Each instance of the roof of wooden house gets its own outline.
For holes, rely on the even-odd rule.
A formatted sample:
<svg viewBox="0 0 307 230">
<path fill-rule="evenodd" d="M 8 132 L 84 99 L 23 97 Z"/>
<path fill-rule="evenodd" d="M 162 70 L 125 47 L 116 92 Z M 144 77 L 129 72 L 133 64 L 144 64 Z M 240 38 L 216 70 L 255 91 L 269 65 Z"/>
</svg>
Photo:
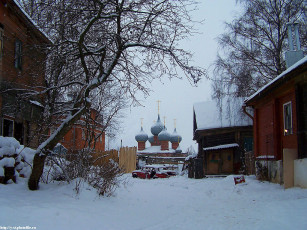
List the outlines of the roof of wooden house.
<svg viewBox="0 0 307 230">
<path fill-rule="evenodd" d="M 270 93 L 274 89 L 278 87 L 284 83 L 297 76 L 297 74 L 301 73 L 303 71 L 307 71 L 307 56 L 306 56 L 290 67 L 274 79 L 265 85 L 252 95 L 245 100 L 244 102 L 246 105 L 250 105 L 254 102 L 266 95 Z"/>
<path fill-rule="evenodd" d="M 242 105 L 244 101 L 244 98 L 225 98 L 222 103 L 219 107 L 215 101 L 207 101 L 203 102 L 195 103 L 193 107 L 194 111 L 194 131 L 212 129 L 220 128 L 235 127 L 248 126 L 252 125 L 252 121 L 249 117 L 244 114 L 242 109 Z"/>
</svg>

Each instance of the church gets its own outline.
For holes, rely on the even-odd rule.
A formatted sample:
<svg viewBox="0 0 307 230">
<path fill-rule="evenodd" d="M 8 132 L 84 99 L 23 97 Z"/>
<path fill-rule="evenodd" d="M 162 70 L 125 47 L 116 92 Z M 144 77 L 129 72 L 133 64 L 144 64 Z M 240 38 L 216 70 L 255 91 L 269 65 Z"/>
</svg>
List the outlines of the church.
<svg viewBox="0 0 307 230">
<path fill-rule="evenodd" d="M 145 164 L 176 164 L 183 163 L 185 158 L 187 154 L 182 152 L 180 145 L 181 140 L 182 142 L 182 137 L 177 133 L 176 126 L 176 122 L 174 125 L 174 130 L 172 134 L 168 132 L 164 120 L 164 125 L 161 121 L 159 111 L 159 104 L 158 107 L 158 116 L 156 121 L 151 127 L 151 134 L 153 135 L 148 136 L 148 134 L 144 132 L 143 128 L 143 124 L 141 124 L 141 128 L 139 133 L 135 135 L 135 139 L 138 144 L 138 149 L 137 153 L 139 165 L 141 166 Z M 147 140 L 151 146 L 146 147 Z"/>
</svg>

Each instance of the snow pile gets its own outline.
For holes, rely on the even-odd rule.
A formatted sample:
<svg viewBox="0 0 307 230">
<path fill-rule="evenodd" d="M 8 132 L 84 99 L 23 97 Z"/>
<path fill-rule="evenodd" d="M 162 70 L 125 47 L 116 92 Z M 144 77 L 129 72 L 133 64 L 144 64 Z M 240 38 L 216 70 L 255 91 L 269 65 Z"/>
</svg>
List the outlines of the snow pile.
<svg viewBox="0 0 307 230">
<path fill-rule="evenodd" d="M 150 154 L 161 153 L 175 153 L 175 150 L 171 149 L 167 150 L 161 150 L 161 146 L 151 146 L 143 150 L 139 151 L 136 152 L 139 153 L 146 153 Z"/>
<path fill-rule="evenodd" d="M 31 167 L 33 159 L 35 152 L 33 149 L 27 148 L 20 144 L 15 138 L 11 137 L 6 137 L 0 136 L 0 183 L 7 183 L 11 179 L 16 182 L 16 177 L 29 177 L 31 171 Z"/>
<path fill-rule="evenodd" d="M 174 229 L 181 230 L 191 229 L 196 230 L 210 229 L 247 230 L 259 229 L 264 230 L 278 229 L 287 230 L 303 230 L 307 229 L 306 209 L 307 205 L 307 189 L 293 188 L 285 190 L 281 185 L 257 181 L 253 175 L 245 177 L 247 183 L 235 185 L 232 175 L 224 178 L 189 179 L 184 176 L 177 176 L 166 179 L 145 180 L 132 178 L 130 174 L 126 174 L 126 184 L 117 189 L 115 197 L 98 197 L 96 191 L 90 187 L 85 187 L 77 198 L 73 190 L 74 183 L 68 184 L 59 183 L 41 184 L 39 191 L 35 192 L 27 190 L 26 179 L 20 178 L 20 183 L 9 186 L 0 185 L 0 202 L 1 206 L 0 219 L 1 226 L 29 226 L 44 230 L 63 229 L 104 229 L 115 230 L 119 229 L 132 230 L 138 229 L 147 230 L 159 229 L 164 230 Z"/>
</svg>

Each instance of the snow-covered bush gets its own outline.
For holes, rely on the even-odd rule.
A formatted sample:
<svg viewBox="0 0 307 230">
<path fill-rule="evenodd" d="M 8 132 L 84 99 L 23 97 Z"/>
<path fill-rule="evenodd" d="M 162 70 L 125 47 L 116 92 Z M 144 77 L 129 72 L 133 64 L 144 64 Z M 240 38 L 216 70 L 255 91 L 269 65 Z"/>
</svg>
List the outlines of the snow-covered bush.
<svg viewBox="0 0 307 230">
<path fill-rule="evenodd" d="M 10 180 L 16 181 L 16 177 L 29 177 L 32 168 L 32 164 L 35 152 L 35 150 L 25 147 L 18 142 L 15 138 L 11 137 L 6 137 L 0 136 L 0 183 L 6 183 Z"/>
</svg>

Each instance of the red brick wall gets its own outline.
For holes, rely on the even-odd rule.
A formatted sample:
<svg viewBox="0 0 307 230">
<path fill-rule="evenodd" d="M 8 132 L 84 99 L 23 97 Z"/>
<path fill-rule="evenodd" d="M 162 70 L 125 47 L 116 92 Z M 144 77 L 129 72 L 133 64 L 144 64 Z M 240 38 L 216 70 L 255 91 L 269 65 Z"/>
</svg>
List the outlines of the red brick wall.
<svg viewBox="0 0 307 230">
<path fill-rule="evenodd" d="M 88 147 L 88 142 L 86 142 L 84 135 L 82 137 L 82 127 L 80 126 L 74 126 L 64 137 L 61 143 L 64 147 L 70 150 L 80 150 L 84 148 Z M 105 151 L 105 134 L 104 132 L 100 138 L 96 140 L 95 144 L 95 150 L 99 152 Z M 93 147 L 94 145 L 94 141 L 92 144 L 91 142 L 91 147 Z M 96 129 L 97 134 L 99 133 L 98 129 L 97 131 Z"/>
<path fill-rule="evenodd" d="M 159 140 L 158 141 L 158 136 L 154 136 L 154 140 L 152 144 L 151 142 L 151 146 L 160 146 L 161 144 Z"/>
<path fill-rule="evenodd" d="M 45 55 L 39 51 L 37 47 L 34 48 L 34 45 L 42 44 L 43 41 L 37 36 L 37 32 L 33 30 L 33 27 L 29 27 L 22 19 L 21 17 L 17 17 L 15 11 L 11 9 L 10 4 L 6 7 L 0 1 L 0 15 L 1 23 L 4 27 L 3 32 L 4 30 L 3 48 L 4 54 L 1 60 L 2 70 L 0 74 L 2 79 L 6 81 L 12 82 L 20 87 L 26 88 L 26 85 L 31 86 L 44 85 L 44 66 Z M 14 50 L 16 38 L 22 42 L 22 68 L 21 70 L 14 67 Z"/>
<path fill-rule="evenodd" d="M 43 44 L 49 42 L 41 33 L 23 14 L 13 1 L 0 1 L 0 22 L 3 29 L 3 54 L 0 60 L 0 78 L 1 88 L 21 88 L 25 89 L 30 88 L 38 91 L 42 90 L 41 86 L 44 86 L 45 60 L 47 56 L 38 47 Z M 31 117 L 27 111 L 28 118 L 26 118 L 21 115 L 20 117 L 12 117 L 14 121 L 17 119 L 19 123 L 24 123 L 24 144 L 31 147 L 37 147 L 39 138 L 41 135 L 37 132 L 39 131 L 37 116 Z M 14 64 L 15 44 L 16 38 L 22 42 L 22 69 L 15 68 Z M 4 105 L 4 96 L 0 94 L 0 114 L 9 115 L 2 109 L 2 99 Z M 31 100 L 37 100 L 42 102 L 44 97 L 40 96 L 37 98 Z M 15 96 L 15 92 L 9 92 L 10 97 Z M 36 107 L 31 105 L 32 109 Z M 7 2 L 6 6 L 3 2 Z M 31 135 L 33 133 L 36 135 Z"/>
<path fill-rule="evenodd" d="M 161 150 L 169 150 L 169 142 L 167 141 L 161 141 Z"/>
<path fill-rule="evenodd" d="M 173 142 L 172 145 L 172 149 L 176 150 L 179 145 L 179 143 L 177 142 Z"/>
<path fill-rule="evenodd" d="M 143 141 L 139 141 L 138 144 L 138 150 L 141 151 L 145 149 L 146 144 L 147 143 Z"/>
</svg>

